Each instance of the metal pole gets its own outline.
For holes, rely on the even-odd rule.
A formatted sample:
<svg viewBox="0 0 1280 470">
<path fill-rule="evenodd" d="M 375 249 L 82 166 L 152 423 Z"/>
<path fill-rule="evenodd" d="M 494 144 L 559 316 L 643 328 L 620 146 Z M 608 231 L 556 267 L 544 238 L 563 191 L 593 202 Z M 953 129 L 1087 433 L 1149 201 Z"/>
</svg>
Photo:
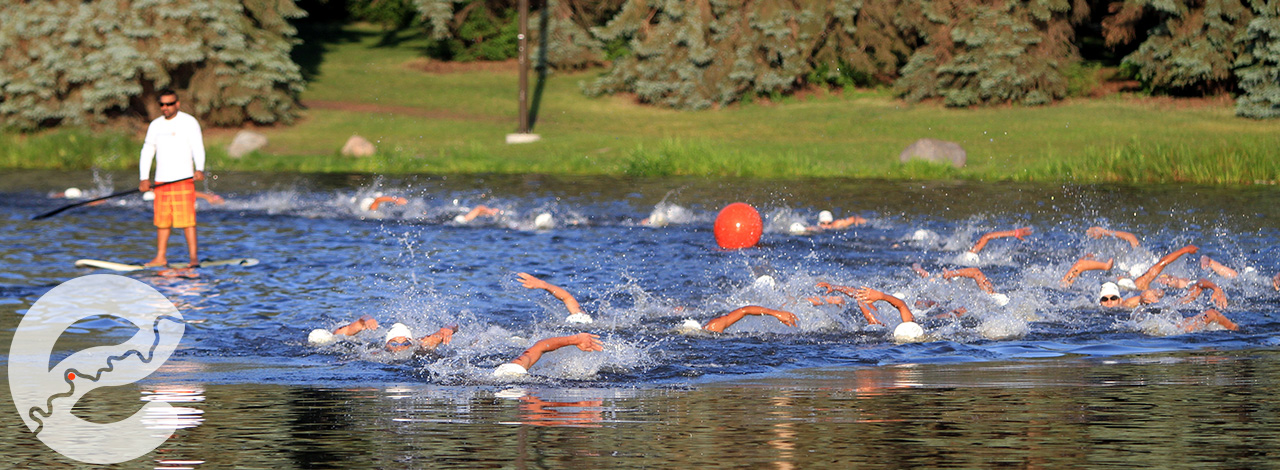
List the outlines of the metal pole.
<svg viewBox="0 0 1280 470">
<path fill-rule="evenodd" d="M 519 0 L 519 34 L 518 38 L 519 88 L 518 105 L 519 109 L 518 128 L 517 132 L 521 134 L 529 134 L 528 97 L 528 71 L 529 67 L 528 46 L 528 38 L 529 34 L 528 27 L 529 5 L 528 0 Z"/>
</svg>

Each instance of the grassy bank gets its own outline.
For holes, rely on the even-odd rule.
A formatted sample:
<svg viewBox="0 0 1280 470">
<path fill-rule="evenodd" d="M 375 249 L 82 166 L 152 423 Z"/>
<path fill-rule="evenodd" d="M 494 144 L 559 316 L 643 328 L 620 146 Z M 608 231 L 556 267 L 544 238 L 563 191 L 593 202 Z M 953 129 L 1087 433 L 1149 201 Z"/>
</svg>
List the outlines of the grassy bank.
<svg viewBox="0 0 1280 470">
<path fill-rule="evenodd" d="M 313 63 L 303 64 L 315 73 L 302 101 L 311 106 L 297 125 L 259 130 L 271 140 L 263 152 L 235 161 L 223 152 L 234 131 L 208 131 L 212 169 L 323 172 L 426 173 L 522 173 L 662 175 L 726 175 L 768 177 L 861 177 L 884 178 L 1228 183 L 1275 182 L 1279 177 L 1280 123 L 1236 119 L 1228 102 L 1184 102 L 1116 96 L 1037 108 L 947 109 L 935 104 L 907 104 L 877 90 L 820 91 L 776 102 L 756 102 L 714 111 L 679 112 L 638 105 L 626 97 L 588 98 L 580 93 L 580 82 L 592 80 L 599 70 L 549 75 L 540 98 L 534 131 L 544 138 L 535 144 L 506 145 L 502 139 L 515 128 L 516 74 L 512 67 L 435 67 L 421 59 L 422 43 L 412 38 L 385 38 L 376 31 L 351 28 L 323 34 Z M 12 168 L 126 167 L 136 164 L 137 136 L 62 131 L 34 136 L 1 136 L 2 166 Z M 968 152 L 968 167 L 959 170 L 937 165 L 897 163 L 898 152 L 922 136 L 959 142 Z M 338 148 L 354 133 L 376 143 L 380 154 L 365 160 L 338 156 Z"/>
</svg>

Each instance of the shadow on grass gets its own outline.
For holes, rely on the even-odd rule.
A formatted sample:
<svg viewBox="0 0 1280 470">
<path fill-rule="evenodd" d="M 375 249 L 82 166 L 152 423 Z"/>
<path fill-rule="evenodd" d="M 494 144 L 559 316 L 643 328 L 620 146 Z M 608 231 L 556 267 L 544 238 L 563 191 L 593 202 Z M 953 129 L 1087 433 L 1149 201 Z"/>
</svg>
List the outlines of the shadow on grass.
<svg viewBox="0 0 1280 470">
<path fill-rule="evenodd" d="M 376 33 L 357 31 L 346 28 L 340 23 L 315 23 L 301 22 L 297 24 L 299 44 L 294 47 L 290 55 L 292 60 L 299 65 L 304 80 L 311 81 L 319 76 L 320 67 L 324 60 L 325 55 L 330 52 L 333 45 L 340 44 L 358 42 L 363 39 L 378 35 Z"/>
</svg>

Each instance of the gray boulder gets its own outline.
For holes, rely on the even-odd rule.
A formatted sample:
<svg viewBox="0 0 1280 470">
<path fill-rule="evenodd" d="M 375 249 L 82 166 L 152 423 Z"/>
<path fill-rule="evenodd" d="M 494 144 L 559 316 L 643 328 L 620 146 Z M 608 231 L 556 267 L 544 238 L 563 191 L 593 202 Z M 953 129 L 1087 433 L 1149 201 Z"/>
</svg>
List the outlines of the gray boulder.
<svg viewBox="0 0 1280 470">
<path fill-rule="evenodd" d="M 341 150 L 341 154 L 345 156 L 364 157 L 373 156 L 376 152 L 375 146 L 369 141 L 357 135 L 350 137 Z"/>
<path fill-rule="evenodd" d="M 267 145 L 268 141 L 267 136 L 248 130 L 241 130 L 236 135 L 227 149 L 228 155 L 233 158 L 240 158 Z"/>
<path fill-rule="evenodd" d="M 900 162 L 905 163 L 916 157 L 932 163 L 949 163 L 956 168 L 963 168 L 966 163 L 967 153 L 958 143 L 930 138 L 923 138 L 916 141 L 902 151 L 899 157 Z"/>
</svg>

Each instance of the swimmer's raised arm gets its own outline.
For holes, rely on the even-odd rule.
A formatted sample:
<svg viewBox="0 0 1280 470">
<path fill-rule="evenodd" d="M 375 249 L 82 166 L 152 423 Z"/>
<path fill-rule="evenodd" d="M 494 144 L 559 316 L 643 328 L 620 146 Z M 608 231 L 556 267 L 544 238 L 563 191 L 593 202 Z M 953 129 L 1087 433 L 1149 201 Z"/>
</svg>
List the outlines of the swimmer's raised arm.
<svg viewBox="0 0 1280 470">
<path fill-rule="evenodd" d="M 819 223 L 818 228 L 826 230 L 847 228 L 847 227 L 855 225 L 862 225 L 867 223 L 867 219 L 857 216 L 853 216 L 836 220 L 829 222 L 825 222 Z"/>
<path fill-rule="evenodd" d="M 1060 281 L 1060 285 L 1065 288 L 1071 286 L 1074 282 L 1084 271 L 1095 270 L 1100 270 L 1104 271 L 1112 269 L 1114 262 L 1113 258 L 1104 263 L 1093 259 L 1093 254 L 1089 254 L 1076 261 L 1073 265 Z"/>
<path fill-rule="evenodd" d="M 1192 245 L 1188 245 L 1182 248 L 1164 256 L 1154 265 L 1150 268 L 1140 277 L 1133 281 L 1137 289 L 1147 289 L 1153 280 L 1170 264 L 1185 254 L 1193 254 L 1198 251 L 1198 247 Z"/>
<path fill-rule="evenodd" d="M 1189 303 L 1195 299 L 1205 290 L 1212 290 L 1210 297 L 1214 304 L 1219 308 L 1226 308 L 1228 304 L 1225 294 L 1221 288 L 1212 282 L 1205 279 L 1199 279 L 1198 281 L 1190 285 L 1188 293 L 1178 302 L 1184 304 Z"/>
<path fill-rule="evenodd" d="M 566 290 L 535 277 L 530 274 L 521 272 L 517 275 L 523 286 L 529 289 L 541 289 L 551 293 L 554 297 L 563 302 L 570 314 L 577 314 L 583 312 L 577 300 Z"/>
<path fill-rule="evenodd" d="M 1194 317 L 1183 320 L 1179 325 L 1186 331 L 1195 331 L 1203 328 L 1211 324 L 1217 324 L 1230 331 L 1238 331 L 1239 327 L 1233 322 L 1216 310 L 1212 309 Z"/>
<path fill-rule="evenodd" d="M 1007 231 L 998 231 L 992 232 L 982 235 L 979 239 L 969 251 L 976 254 L 980 252 L 986 245 L 989 241 L 997 238 L 1014 237 L 1020 240 L 1032 233 L 1032 229 L 1028 227 L 1025 227 Z"/>
<path fill-rule="evenodd" d="M 363 316 L 347 325 L 345 325 L 334 330 L 334 335 L 340 335 L 353 336 L 361 331 L 377 329 L 378 325 L 377 321 L 372 317 L 368 315 Z"/>
<path fill-rule="evenodd" d="M 381 204 L 386 203 L 393 203 L 396 205 L 405 205 L 408 201 L 404 197 L 379 196 L 372 201 L 367 209 L 370 211 L 376 211 Z"/>
<path fill-rule="evenodd" d="M 603 344 L 599 340 L 599 335 L 580 333 L 574 335 L 549 338 L 539 341 L 525 351 L 521 355 L 509 362 L 523 367 L 526 371 L 538 361 L 544 353 L 550 352 L 568 346 L 575 346 L 584 351 L 603 351 Z"/>
<path fill-rule="evenodd" d="M 493 216 L 500 215 L 502 211 L 482 205 L 472 208 L 467 214 L 461 216 L 461 218 L 456 220 L 460 222 L 469 222 L 481 216 Z"/>
<path fill-rule="evenodd" d="M 864 286 L 855 290 L 853 297 L 858 300 L 860 309 L 871 324 L 881 324 L 871 313 L 869 308 L 877 301 L 884 301 L 895 307 L 899 311 L 902 322 L 913 322 L 913 316 L 907 305 L 901 299 Z"/>
<path fill-rule="evenodd" d="M 1217 261 L 1212 259 L 1208 256 L 1202 256 L 1200 260 L 1200 265 L 1202 269 L 1210 269 L 1220 276 L 1227 278 L 1235 278 L 1239 276 L 1237 271 L 1222 264 Z"/>
<path fill-rule="evenodd" d="M 788 326 L 796 326 L 797 317 L 793 313 L 752 305 L 754 306 L 746 306 L 735 310 L 725 315 L 711 320 L 704 325 L 703 329 L 707 331 L 720 332 L 743 318 L 747 315 L 767 315 L 775 317 L 784 324 Z"/>
<path fill-rule="evenodd" d="M 224 199 L 216 194 L 206 193 L 198 191 L 195 191 L 194 194 L 197 198 L 206 200 L 208 202 L 215 205 L 220 205 L 224 203 Z"/>
<path fill-rule="evenodd" d="M 995 293 L 993 285 L 983 273 L 977 268 L 965 268 L 956 270 L 944 270 L 943 274 L 943 278 L 949 280 L 958 277 L 963 277 L 972 279 L 976 281 L 978 287 L 986 293 Z"/>
<path fill-rule="evenodd" d="M 1124 240 L 1130 243 L 1131 247 L 1135 248 L 1139 246 L 1139 242 L 1136 236 L 1129 232 L 1109 230 L 1097 226 L 1089 228 L 1085 233 L 1092 238 L 1099 239 L 1106 236 L 1110 236 Z"/>
<path fill-rule="evenodd" d="M 457 325 L 449 325 L 442 328 L 433 334 L 420 338 L 418 342 L 418 350 L 433 350 L 442 344 L 446 345 L 450 343 L 453 334 L 457 329 Z"/>
<path fill-rule="evenodd" d="M 824 289 L 826 293 L 839 292 L 851 297 L 854 296 L 856 289 L 851 287 L 845 286 L 834 285 L 824 282 L 817 282 L 816 287 Z"/>
</svg>

